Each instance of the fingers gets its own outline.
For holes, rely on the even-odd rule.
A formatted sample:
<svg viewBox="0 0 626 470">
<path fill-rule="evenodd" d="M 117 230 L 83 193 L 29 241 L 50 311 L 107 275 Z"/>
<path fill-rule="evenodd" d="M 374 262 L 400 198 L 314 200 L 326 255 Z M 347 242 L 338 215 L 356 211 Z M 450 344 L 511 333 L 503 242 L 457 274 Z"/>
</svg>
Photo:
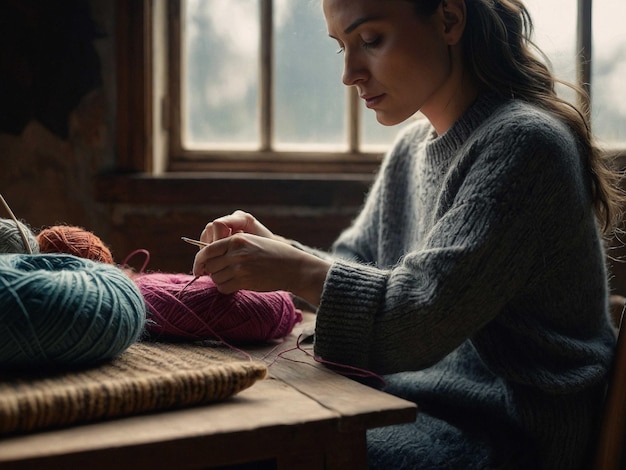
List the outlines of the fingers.
<svg viewBox="0 0 626 470">
<path fill-rule="evenodd" d="M 217 220 L 212 223 L 213 241 L 219 240 L 227 237 L 232 235 L 232 229 L 224 223 Z"/>
<path fill-rule="evenodd" d="M 235 272 L 237 271 L 233 266 L 229 266 L 224 269 L 218 272 L 211 274 L 211 277 L 219 292 L 225 294 L 230 294 L 240 290 L 239 281 L 241 280 L 237 279 Z"/>
<path fill-rule="evenodd" d="M 238 275 L 241 266 L 235 262 L 235 257 L 228 252 L 232 247 L 231 239 L 217 240 L 210 245 L 200 250 L 196 255 L 194 260 L 193 271 L 194 276 L 210 275 L 220 293 L 227 294 L 234 293 L 242 288 L 240 284 L 243 280 Z"/>
<path fill-rule="evenodd" d="M 204 242 L 211 243 L 217 240 L 239 233 L 247 233 L 273 239 L 273 233 L 258 221 L 250 213 L 238 210 L 229 215 L 218 218 L 207 224 L 201 234 L 200 240 Z"/>
<path fill-rule="evenodd" d="M 194 276 L 199 276 L 216 272 L 223 268 L 226 262 L 222 257 L 228 252 L 229 242 L 225 238 L 211 243 L 197 252 L 194 259 L 193 270 Z M 219 262 L 221 257 L 222 258 L 221 265 Z M 209 264 L 209 261 L 214 261 Z"/>
<path fill-rule="evenodd" d="M 200 240 L 204 242 L 209 243 L 225 238 L 235 233 L 241 233 L 247 231 L 246 228 L 249 223 L 247 219 L 253 217 L 241 211 L 235 211 L 233 214 L 218 218 L 206 225 L 200 236 Z"/>
<path fill-rule="evenodd" d="M 201 233 L 200 237 L 200 241 L 204 242 L 208 244 L 212 243 L 213 241 L 213 232 L 212 225 L 213 227 L 213 222 L 209 222 L 205 227 Z"/>
<path fill-rule="evenodd" d="M 194 276 L 210 275 L 219 291 L 226 294 L 243 289 L 261 292 L 276 290 L 286 290 L 306 295 L 307 300 L 311 299 L 319 302 L 319 297 L 330 264 L 312 255 L 305 254 L 300 250 L 279 241 L 248 233 L 241 234 L 235 233 L 230 236 L 215 241 L 197 252 L 194 259 L 193 272 Z"/>
<path fill-rule="evenodd" d="M 210 275 L 218 286 L 218 290 L 225 293 L 266 284 L 267 280 L 257 272 L 267 272 L 266 263 L 267 254 L 265 250 L 271 247 L 271 243 L 275 243 L 273 234 L 250 214 L 238 210 L 231 214 L 214 220 L 206 225 L 200 236 L 200 240 L 208 245 L 198 251 L 194 259 L 192 271 L 195 276 Z"/>
<path fill-rule="evenodd" d="M 213 242 L 230 236 L 233 232 L 231 228 L 227 225 L 219 220 L 215 220 L 215 221 L 208 223 L 205 228 L 201 233 L 200 240 L 206 243 L 213 243 Z"/>
</svg>

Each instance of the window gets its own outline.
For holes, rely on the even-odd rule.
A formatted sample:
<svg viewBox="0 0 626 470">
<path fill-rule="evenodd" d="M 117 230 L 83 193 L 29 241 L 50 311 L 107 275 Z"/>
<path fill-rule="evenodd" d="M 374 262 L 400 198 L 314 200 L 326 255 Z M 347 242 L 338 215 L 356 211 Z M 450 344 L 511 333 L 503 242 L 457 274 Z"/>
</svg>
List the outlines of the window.
<svg viewBox="0 0 626 470">
<path fill-rule="evenodd" d="M 148 69 L 129 76 L 121 87 L 136 83 L 125 94 L 152 111 L 147 115 L 158 124 L 144 123 L 145 135 L 153 137 L 143 144 L 136 125 L 142 114 L 120 116 L 121 121 L 133 122 L 136 130 L 124 140 L 131 167 L 137 167 L 142 155 L 147 159 L 164 147 L 161 169 L 168 171 L 255 171 L 319 173 L 371 173 L 401 126 L 386 128 L 377 123 L 372 112 L 364 108 L 356 94 L 341 83 L 342 56 L 336 54 L 336 44 L 327 35 L 319 0 L 170 0 L 167 4 L 145 0 L 136 16 L 146 22 L 154 22 L 154 30 L 142 22 L 141 39 L 144 43 L 143 56 L 137 58 L 132 50 L 124 52 L 129 63 L 144 62 Z M 611 149 L 626 150 L 626 96 L 622 84 L 626 69 L 626 38 L 617 22 L 626 15 L 626 3 L 615 0 L 594 0 L 578 0 L 578 5 L 571 0 L 525 0 L 535 23 L 535 41 L 547 55 L 557 76 L 567 81 L 583 84 L 590 91 L 592 125 L 602 144 Z M 165 84 L 161 90 L 150 74 L 160 67 Z M 568 99 L 575 99 L 571 90 L 560 86 L 557 90 Z M 166 129 L 165 139 L 159 140 L 161 121 Z M 163 101 L 148 103 L 148 96 L 156 96 Z M 131 16 L 125 22 L 135 29 Z"/>
<path fill-rule="evenodd" d="M 626 36 L 621 25 L 622 18 L 626 15 L 626 3 L 615 0 L 593 0 L 579 0 L 577 5 L 573 0 L 525 0 L 535 24 L 535 39 L 550 60 L 557 77 L 573 83 L 584 83 L 589 89 L 591 101 L 591 118 L 593 130 L 600 141 L 605 147 L 615 149 L 626 148 L 626 92 L 622 84 L 626 75 Z M 571 91 L 560 86 L 559 92 L 569 100 L 575 99 Z M 579 55 L 577 63 L 577 51 L 585 51 L 584 55 Z M 580 72 L 577 76 L 577 68 Z"/>
<path fill-rule="evenodd" d="M 397 134 L 399 126 L 388 128 L 376 124 L 373 113 L 367 113 L 356 94 L 341 83 L 343 60 L 334 41 L 328 38 L 319 0 L 184 0 L 170 2 L 170 18 L 176 18 L 170 30 L 171 57 L 176 61 L 174 86 L 170 88 L 172 112 L 171 169 L 200 168 L 282 170 L 286 168 L 310 171 L 371 171 L 378 162 L 384 145 Z"/>
<path fill-rule="evenodd" d="M 594 129 L 601 140 L 611 147 L 622 149 L 626 148 L 626 91 L 624 87 L 624 80 L 626 76 L 626 38 L 621 21 L 626 17 L 626 2 L 615 0 L 594 0 L 593 5 L 592 29 L 593 33 L 593 53 L 591 69 L 592 117 Z"/>
</svg>

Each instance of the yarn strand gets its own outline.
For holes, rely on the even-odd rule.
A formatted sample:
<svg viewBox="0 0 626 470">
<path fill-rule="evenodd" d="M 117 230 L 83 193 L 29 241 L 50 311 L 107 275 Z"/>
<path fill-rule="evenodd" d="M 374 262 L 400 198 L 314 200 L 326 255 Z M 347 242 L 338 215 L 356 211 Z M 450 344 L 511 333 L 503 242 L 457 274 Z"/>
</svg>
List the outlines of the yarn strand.
<svg viewBox="0 0 626 470">
<path fill-rule="evenodd" d="M 150 261 L 150 252 L 145 249 L 138 249 L 133 251 L 129 254 L 127 256 L 122 264 L 122 268 L 127 269 L 132 269 L 129 264 L 130 259 L 136 255 L 140 253 L 145 255 L 145 260 L 138 272 L 140 274 L 144 273 Z"/>
<path fill-rule="evenodd" d="M 293 351 L 298 351 L 302 352 L 308 357 L 312 358 L 315 362 L 333 367 L 336 372 L 345 376 L 363 378 L 372 378 L 376 380 L 381 384 L 380 389 L 384 389 L 386 386 L 386 382 L 383 377 L 371 371 L 364 369 L 323 359 L 313 354 L 301 346 L 302 333 L 297 338 L 295 347 L 284 350 L 277 354 L 273 361 L 267 366 L 270 367 L 280 358 L 288 360 L 292 362 L 311 365 L 308 362 L 296 359 L 285 357 L 286 354 Z"/>
<path fill-rule="evenodd" d="M 27 237 L 13 212 L 3 196 L 0 193 L 0 200 L 5 209 L 11 218 L 14 222 L 18 230 L 28 254 L 32 254 L 32 250 L 27 238 Z"/>
</svg>

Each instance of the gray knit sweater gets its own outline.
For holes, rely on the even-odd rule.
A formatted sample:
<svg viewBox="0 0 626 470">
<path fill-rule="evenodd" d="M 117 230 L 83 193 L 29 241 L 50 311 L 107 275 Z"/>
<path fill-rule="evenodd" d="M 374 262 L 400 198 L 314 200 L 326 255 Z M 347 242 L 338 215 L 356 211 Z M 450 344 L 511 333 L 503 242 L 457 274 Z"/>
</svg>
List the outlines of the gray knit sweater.
<svg viewBox="0 0 626 470">
<path fill-rule="evenodd" d="M 402 133 L 385 159 L 360 214 L 333 246 L 333 263 L 326 280 L 316 320 L 315 353 L 324 359 L 388 374 L 388 391 L 415 401 L 424 416 L 453 424 L 463 435 L 480 436 L 481 445 L 493 447 L 493 453 L 505 452 L 514 440 L 526 456 L 536 457 L 543 468 L 576 468 L 581 465 L 594 435 L 594 423 L 614 343 L 607 313 L 608 288 L 603 245 L 592 212 L 589 185 L 574 136 L 563 124 L 545 112 L 516 100 L 502 100 L 483 94 L 444 136 L 437 137 L 427 121 L 416 122 Z M 388 468 L 411 467 L 411 451 L 419 462 L 428 462 L 424 453 L 446 455 L 446 431 L 423 448 L 400 447 L 401 457 Z M 494 465 L 494 457 L 478 457 L 465 467 L 487 468 Z"/>
</svg>

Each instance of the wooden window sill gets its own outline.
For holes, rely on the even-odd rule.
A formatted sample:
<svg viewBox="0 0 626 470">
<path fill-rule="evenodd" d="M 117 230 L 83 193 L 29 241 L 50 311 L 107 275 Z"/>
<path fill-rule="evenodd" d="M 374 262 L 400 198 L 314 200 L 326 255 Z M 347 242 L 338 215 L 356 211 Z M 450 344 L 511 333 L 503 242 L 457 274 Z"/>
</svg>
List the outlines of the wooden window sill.
<svg viewBox="0 0 626 470">
<path fill-rule="evenodd" d="M 192 173 L 169 173 L 157 176 L 144 173 L 114 173 L 98 175 L 96 182 L 96 201 L 105 203 L 142 204 L 227 204 L 231 205 L 244 204 L 318 207 L 322 208 L 335 207 L 360 207 L 374 178 L 374 174 L 290 174 L 268 173 L 206 173 L 194 172 Z"/>
</svg>

